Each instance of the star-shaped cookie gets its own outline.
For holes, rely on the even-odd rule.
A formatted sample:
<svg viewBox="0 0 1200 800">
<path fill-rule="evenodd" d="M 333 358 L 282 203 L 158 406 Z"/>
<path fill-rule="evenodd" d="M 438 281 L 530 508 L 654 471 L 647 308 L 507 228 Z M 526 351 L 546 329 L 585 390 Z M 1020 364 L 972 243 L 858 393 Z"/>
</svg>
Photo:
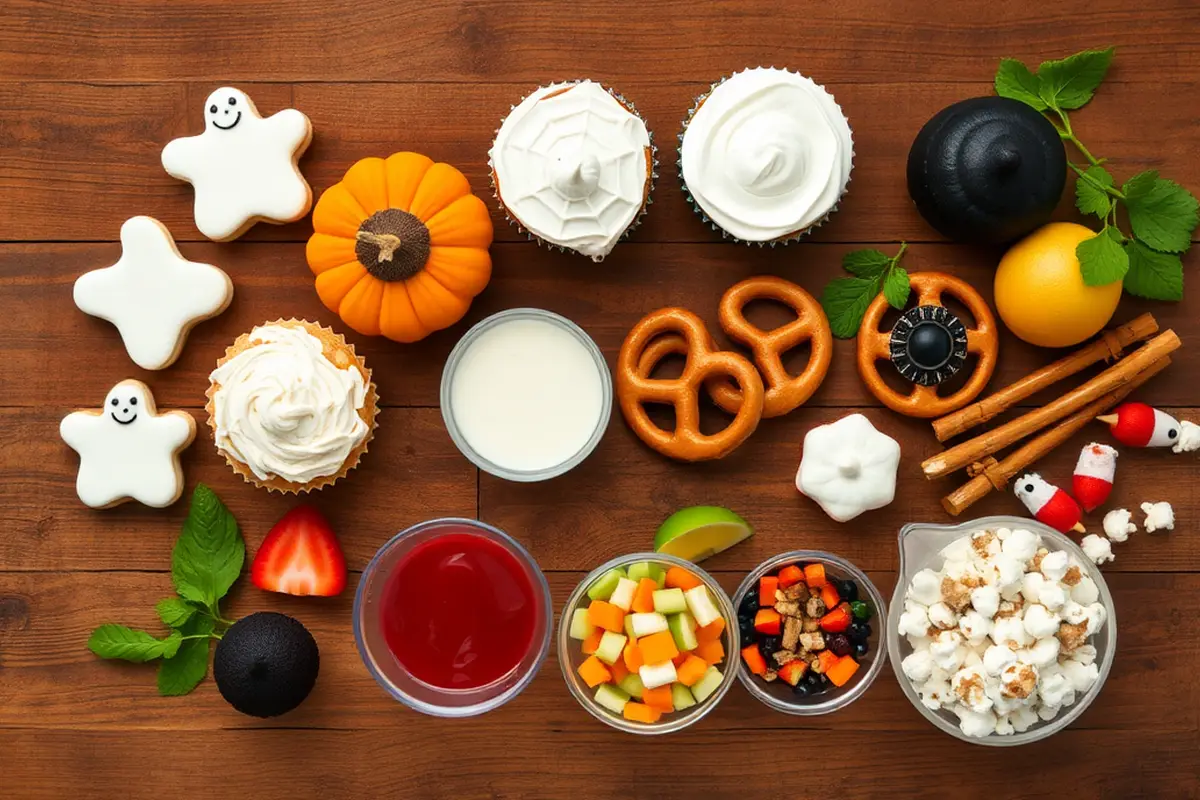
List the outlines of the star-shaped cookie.
<svg viewBox="0 0 1200 800">
<path fill-rule="evenodd" d="M 197 227 L 205 236 L 218 241 L 234 240 L 259 220 L 281 224 L 301 219 L 311 207 L 312 194 L 296 163 L 311 141 L 311 124 L 306 115 L 295 109 L 286 109 L 263 119 L 248 96 L 236 88 L 224 87 L 213 92 L 205 102 L 205 129 L 202 134 L 173 140 L 162 151 L 162 163 L 168 174 L 192 184 L 195 192 L 194 215 Z"/>
<path fill-rule="evenodd" d="M 74 284 L 74 301 L 82 311 L 109 321 L 117 327 L 129 355 L 138 366 L 150 370 L 164 369 L 176 360 L 191 328 L 200 321 L 217 316 L 227 308 L 233 297 L 233 286 L 227 274 L 215 266 L 186 260 L 180 255 L 170 234 L 163 225 L 151 217 L 137 216 L 126 221 L 121 228 L 122 257 L 114 265 L 85 273 Z"/>
<path fill-rule="evenodd" d="M 146 385 L 136 380 L 124 380 L 108 392 L 103 408 L 72 412 L 60 423 L 60 436 L 81 456 L 76 485 L 79 498 L 91 508 L 107 508 L 132 499 L 155 508 L 168 507 L 179 498 L 184 486 L 179 454 L 194 440 L 196 424 L 192 416 L 182 411 L 157 412 L 153 396 Z"/>
</svg>

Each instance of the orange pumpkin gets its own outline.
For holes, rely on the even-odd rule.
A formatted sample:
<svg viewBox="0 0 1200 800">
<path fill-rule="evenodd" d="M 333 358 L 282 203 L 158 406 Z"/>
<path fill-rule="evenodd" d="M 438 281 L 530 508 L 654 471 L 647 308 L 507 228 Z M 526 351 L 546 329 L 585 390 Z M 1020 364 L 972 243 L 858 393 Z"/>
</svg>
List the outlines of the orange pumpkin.
<svg viewBox="0 0 1200 800">
<path fill-rule="evenodd" d="M 352 329 L 364 335 L 382 335 L 399 342 L 413 342 L 459 321 L 466 314 L 472 299 L 486 287 L 492 270 L 488 249 L 493 237 L 493 226 L 486 204 L 471 192 L 468 181 L 458 169 L 413 152 L 400 152 L 386 158 L 366 158 L 355 163 L 339 182 L 323 192 L 312 213 L 314 233 L 307 243 L 306 254 L 320 300 Z"/>
</svg>

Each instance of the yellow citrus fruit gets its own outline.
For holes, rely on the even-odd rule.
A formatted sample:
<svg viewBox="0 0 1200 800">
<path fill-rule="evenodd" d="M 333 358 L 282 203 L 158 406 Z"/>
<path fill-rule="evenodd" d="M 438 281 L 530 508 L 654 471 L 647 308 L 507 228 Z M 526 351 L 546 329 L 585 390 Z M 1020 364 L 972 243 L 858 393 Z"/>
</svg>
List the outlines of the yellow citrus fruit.
<svg viewBox="0 0 1200 800">
<path fill-rule="evenodd" d="M 1117 308 L 1123 289 L 1121 280 L 1102 286 L 1089 286 L 1084 283 L 1075 247 L 1082 241 L 1095 235 L 1095 231 L 1075 223 L 1054 222 L 1044 226 L 1012 246 L 1002 258 L 995 275 L 995 302 L 998 313 L 1007 327 L 1020 338 L 1034 345 L 1045 347 L 1066 347 L 1080 343 L 1102 330 Z"/>
</svg>

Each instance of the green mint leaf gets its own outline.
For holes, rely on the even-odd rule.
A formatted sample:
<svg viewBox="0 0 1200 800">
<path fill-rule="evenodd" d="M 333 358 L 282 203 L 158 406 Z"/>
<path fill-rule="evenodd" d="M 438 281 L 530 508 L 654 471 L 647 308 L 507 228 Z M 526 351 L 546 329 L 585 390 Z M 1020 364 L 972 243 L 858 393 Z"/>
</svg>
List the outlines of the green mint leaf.
<svg viewBox="0 0 1200 800">
<path fill-rule="evenodd" d="M 1076 254 L 1081 266 L 1082 274 L 1085 284 L 1092 286 L 1104 286 L 1123 279 L 1129 269 L 1129 257 L 1122 245 L 1122 236 L 1116 228 L 1109 226 L 1094 236 L 1077 244 Z"/>
<path fill-rule="evenodd" d="M 161 620 L 170 628 L 181 628 L 197 611 L 196 606 L 180 597 L 169 597 L 159 601 L 156 605 L 156 610 Z"/>
<path fill-rule="evenodd" d="M 997 95 L 1022 102 L 1041 112 L 1047 109 L 1047 105 L 1040 95 L 1041 82 L 1037 75 L 1033 74 L 1023 62 L 1015 59 L 1002 59 L 995 75 L 994 86 Z"/>
<path fill-rule="evenodd" d="M 907 304 L 910 292 L 909 274 L 903 268 L 896 266 L 888 272 L 883 283 L 882 291 L 891 306 L 897 309 L 903 310 Z"/>
<path fill-rule="evenodd" d="M 245 559 L 245 546 L 236 520 L 212 490 L 200 483 L 194 493 L 189 513 L 172 553 L 172 579 L 177 591 L 183 598 L 210 608 L 225 595 L 239 575 Z"/>
<path fill-rule="evenodd" d="M 875 278 L 881 276 L 891 263 L 891 259 L 881 251 L 872 249 L 866 249 L 849 252 L 842 258 L 842 267 L 853 275 L 864 278 Z"/>
<path fill-rule="evenodd" d="M 1037 77 L 1040 83 L 1039 96 L 1050 108 L 1065 109 L 1078 109 L 1089 102 L 1108 71 L 1115 51 L 1111 47 L 1104 50 L 1087 50 L 1060 60 L 1043 62 L 1038 68 Z"/>
<path fill-rule="evenodd" d="M 1077 178 L 1075 187 L 1076 193 L 1076 206 L 1082 213 L 1096 216 L 1104 220 L 1112 209 L 1112 199 L 1108 193 L 1097 186 L 1110 187 L 1114 185 L 1114 178 L 1103 166 L 1091 166 L 1081 175 Z"/>
<path fill-rule="evenodd" d="M 1135 239 L 1128 242 L 1126 248 L 1129 259 L 1129 270 L 1124 281 L 1124 289 L 1133 295 L 1153 300 L 1178 301 L 1183 297 L 1183 271 L 1179 255 L 1157 252 Z"/>
<path fill-rule="evenodd" d="M 170 658 L 176 654 L 181 644 L 181 635 L 175 631 L 162 640 L 146 632 L 115 624 L 104 624 L 95 629 L 88 640 L 88 648 L 97 656 L 107 659 L 117 659 L 135 662 L 145 662 L 160 658 Z"/>
<path fill-rule="evenodd" d="M 210 644 L 210 638 L 184 640 L 175 655 L 159 663 L 157 674 L 157 682 L 160 695 L 167 696 L 177 696 L 189 694 L 204 678 L 208 671 Z M 215 621 L 210 617 L 199 614 L 186 623 L 181 633 L 187 636 L 206 636 L 214 631 Z"/>
<path fill-rule="evenodd" d="M 1182 253 L 1190 247 L 1192 231 L 1197 227 L 1199 204 L 1194 196 L 1184 188 L 1169 180 L 1158 178 L 1156 172 L 1151 171 L 1139 174 L 1126 183 L 1124 189 L 1126 209 L 1128 213 L 1134 236 L 1152 249 L 1167 253 Z"/>
<path fill-rule="evenodd" d="M 833 336 L 840 338 L 852 338 L 856 336 L 867 307 L 880 291 L 880 278 L 864 278 L 856 277 L 836 279 L 827 284 L 822 294 L 821 303 L 829 319 Z"/>
</svg>

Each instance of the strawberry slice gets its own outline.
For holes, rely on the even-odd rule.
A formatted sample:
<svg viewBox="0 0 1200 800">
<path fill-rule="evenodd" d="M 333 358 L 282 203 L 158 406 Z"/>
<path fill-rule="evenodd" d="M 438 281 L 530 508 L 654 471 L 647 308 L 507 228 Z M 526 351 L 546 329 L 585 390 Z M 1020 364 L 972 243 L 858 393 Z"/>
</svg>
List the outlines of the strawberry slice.
<svg viewBox="0 0 1200 800">
<path fill-rule="evenodd" d="M 334 596 L 344 591 L 346 580 L 345 559 L 336 536 L 324 517 L 312 506 L 302 505 L 288 512 L 269 532 L 255 556 L 251 570 L 252 583 L 263 590 L 299 596 Z"/>
</svg>

